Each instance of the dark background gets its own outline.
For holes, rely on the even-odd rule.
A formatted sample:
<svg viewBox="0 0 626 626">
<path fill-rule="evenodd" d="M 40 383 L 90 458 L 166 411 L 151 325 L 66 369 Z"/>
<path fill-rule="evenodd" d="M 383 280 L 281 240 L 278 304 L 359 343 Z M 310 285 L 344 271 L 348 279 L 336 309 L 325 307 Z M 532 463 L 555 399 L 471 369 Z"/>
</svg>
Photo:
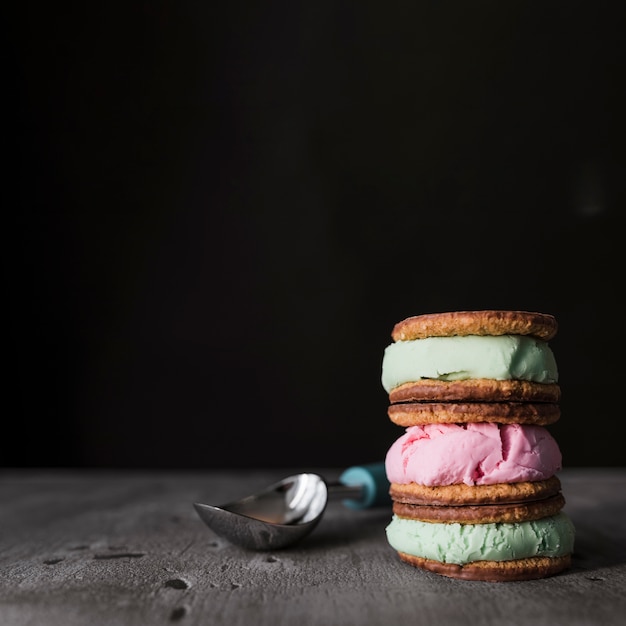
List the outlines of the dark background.
<svg viewBox="0 0 626 626">
<path fill-rule="evenodd" d="M 381 357 L 395 322 L 419 313 L 480 308 L 528 309 L 555 314 L 560 332 L 551 343 L 561 372 L 562 419 L 551 428 L 568 465 L 624 465 L 621 355 L 624 351 L 623 262 L 625 61 L 624 10 L 618 2 L 348 2 L 216 3 L 162 0 L 142 3 L 21 3 L 5 22 L 9 51 L 7 137 L 5 279 L 7 322 L 3 465 L 164 468 L 345 466 L 380 459 L 402 430 L 386 418 L 387 397 L 380 383 Z"/>
</svg>

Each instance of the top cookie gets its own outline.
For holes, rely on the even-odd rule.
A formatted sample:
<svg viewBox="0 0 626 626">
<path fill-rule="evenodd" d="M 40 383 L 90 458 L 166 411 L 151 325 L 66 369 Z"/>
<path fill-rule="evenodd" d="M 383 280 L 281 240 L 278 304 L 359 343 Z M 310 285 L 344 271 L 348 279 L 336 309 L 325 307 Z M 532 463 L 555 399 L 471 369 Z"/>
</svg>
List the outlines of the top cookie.
<svg viewBox="0 0 626 626">
<path fill-rule="evenodd" d="M 556 335 L 558 328 L 557 320 L 552 315 L 535 312 L 499 310 L 480 310 L 476 311 L 461 311 L 426 314 L 410 317 L 396 324 L 393 329 L 392 334 L 393 341 L 406 341 L 431 337 L 461 336 L 472 335 L 486 336 L 509 335 L 526 335 L 547 341 Z"/>
</svg>

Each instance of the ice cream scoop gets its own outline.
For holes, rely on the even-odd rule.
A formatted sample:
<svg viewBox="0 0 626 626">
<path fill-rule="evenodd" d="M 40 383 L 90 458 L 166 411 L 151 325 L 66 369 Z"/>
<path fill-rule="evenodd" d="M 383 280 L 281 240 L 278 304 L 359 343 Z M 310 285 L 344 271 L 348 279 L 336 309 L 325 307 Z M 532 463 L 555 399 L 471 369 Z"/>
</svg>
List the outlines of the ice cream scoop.
<svg viewBox="0 0 626 626">
<path fill-rule="evenodd" d="M 390 482 L 402 484 L 413 483 L 434 486 L 457 484 L 478 485 L 546 480 L 561 469 L 562 457 L 558 444 L 545 427 L 532 425 L 484 423 L 464 424 L 429 424 L 409 427 L 402 436 L 393 443 L 386 456 L 386 471 Z"/>
<path fill-rule="evenodd" d="M 385 349 L 382 364 L 382 386 L 389 392 L 400 384 L 423 379 L 454 381 L 472 379 L 523 380 L 545 383 L 556 383 L 558 379 L 558 370 L 553 352 L 547 342 L 528 336 L 503 335 L 499 336 L 467 336 L 433 337 L 409 341 L 399 341 L 391 344 Z"/>
<path fill-rule="evenodd" d="M 428 523 L 417 520 L 404 518 L 394 515 L 386 530 L 388 541 L 393 548 L 403 553 L 442 562 L 462 564 L 477 561 L 502 561 L 540 556 L 557 557 L 572 553 L 575 539 L 575 531 L 572 521 L 563 511 L 555 515 L 536 520 L 511 523 L 464 524 L 454 523 Z"/>
<path fill-rule="evenodd" d="M 328 482 L 321 475 L 313 473 L 302 473 L 289 476 L 271 485 L 262 491 L 232 502 L 218 506 L 199 503 L 193 503 L 198 515 L 209 528 L 232 543 L 244 548 L 255 550 L 269 550 L 283 548 L 298 541 L 307 535 L 317 526 L 323 515 L 330 497 L 343 499 L 344 505 L 355 510 L 390 504 L 389 483 L 386 476 L 384 462 L 347 468 L 336 482 Z"/>
</svg>

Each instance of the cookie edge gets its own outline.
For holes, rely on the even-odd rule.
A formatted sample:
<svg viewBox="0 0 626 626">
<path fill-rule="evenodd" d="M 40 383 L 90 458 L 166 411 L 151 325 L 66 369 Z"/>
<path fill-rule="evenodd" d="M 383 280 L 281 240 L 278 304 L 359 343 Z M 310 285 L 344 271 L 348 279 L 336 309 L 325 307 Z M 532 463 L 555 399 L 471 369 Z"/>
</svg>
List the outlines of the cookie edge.
<svg viewBox="0 0 626 626">
<path fill-rule="evenodd" d="M 506 582 L 528 580 L 544 578 L 558 574 L 571 567 L 572 558 L 571 554 L 555 557 L 540 556 L 504 561 L 474 561 L 463 565 L 450 563 L 446 563 L 397 551 L 399 558 L 404 562 L 414 567 L 451 578 L 474 581 L 493 582 Z"/>
<path fill-rule="evenodd" d="M 550 314 L 531 311 L 495 309 L 480 310 L 452 311 L 436 313 L 430 313 L 408 317 L 394 325 L 391 335 L 394 341 L 405 341 L 436 336 L 453 336 L 474 335 L 487 336 L 511 334 L 531 336 L 548 342 L 557 334 L 558 326 L 556 318 Z"/>
</svg>

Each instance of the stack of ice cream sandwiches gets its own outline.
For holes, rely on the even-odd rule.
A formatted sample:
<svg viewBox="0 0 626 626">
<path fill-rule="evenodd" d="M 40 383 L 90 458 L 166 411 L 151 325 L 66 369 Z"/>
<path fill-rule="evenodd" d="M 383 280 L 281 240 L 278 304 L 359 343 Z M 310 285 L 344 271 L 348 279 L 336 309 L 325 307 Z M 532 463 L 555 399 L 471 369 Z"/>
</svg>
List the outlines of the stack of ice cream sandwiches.
<svg viewBox="0 0 626 626">
<path fill-rule="evenodd" d="M 559 446 L 546 427 L 560 419 L 558 373 L 555 357 L 548 343 L 557 333 L 557 322 L 552 315 L 524 311 L 482 310 L 438 313 L 410 317 L 396 324 L 392 333 L 393 342 L 385 350 L 382 367 L 382 385 L 389 395 L 389 419 L 406 430 L 388 449 L 385 465 L 393 506 L 393 517 L 386 530 L 387 540 L 403 562 L 446 576 L 470 580 L 505 581 L 544 578 L 570 567 L 575 535 L 574 525 L 563 509 L 565 502 L 557 474 L 563 465 Z"/>
</svg>

